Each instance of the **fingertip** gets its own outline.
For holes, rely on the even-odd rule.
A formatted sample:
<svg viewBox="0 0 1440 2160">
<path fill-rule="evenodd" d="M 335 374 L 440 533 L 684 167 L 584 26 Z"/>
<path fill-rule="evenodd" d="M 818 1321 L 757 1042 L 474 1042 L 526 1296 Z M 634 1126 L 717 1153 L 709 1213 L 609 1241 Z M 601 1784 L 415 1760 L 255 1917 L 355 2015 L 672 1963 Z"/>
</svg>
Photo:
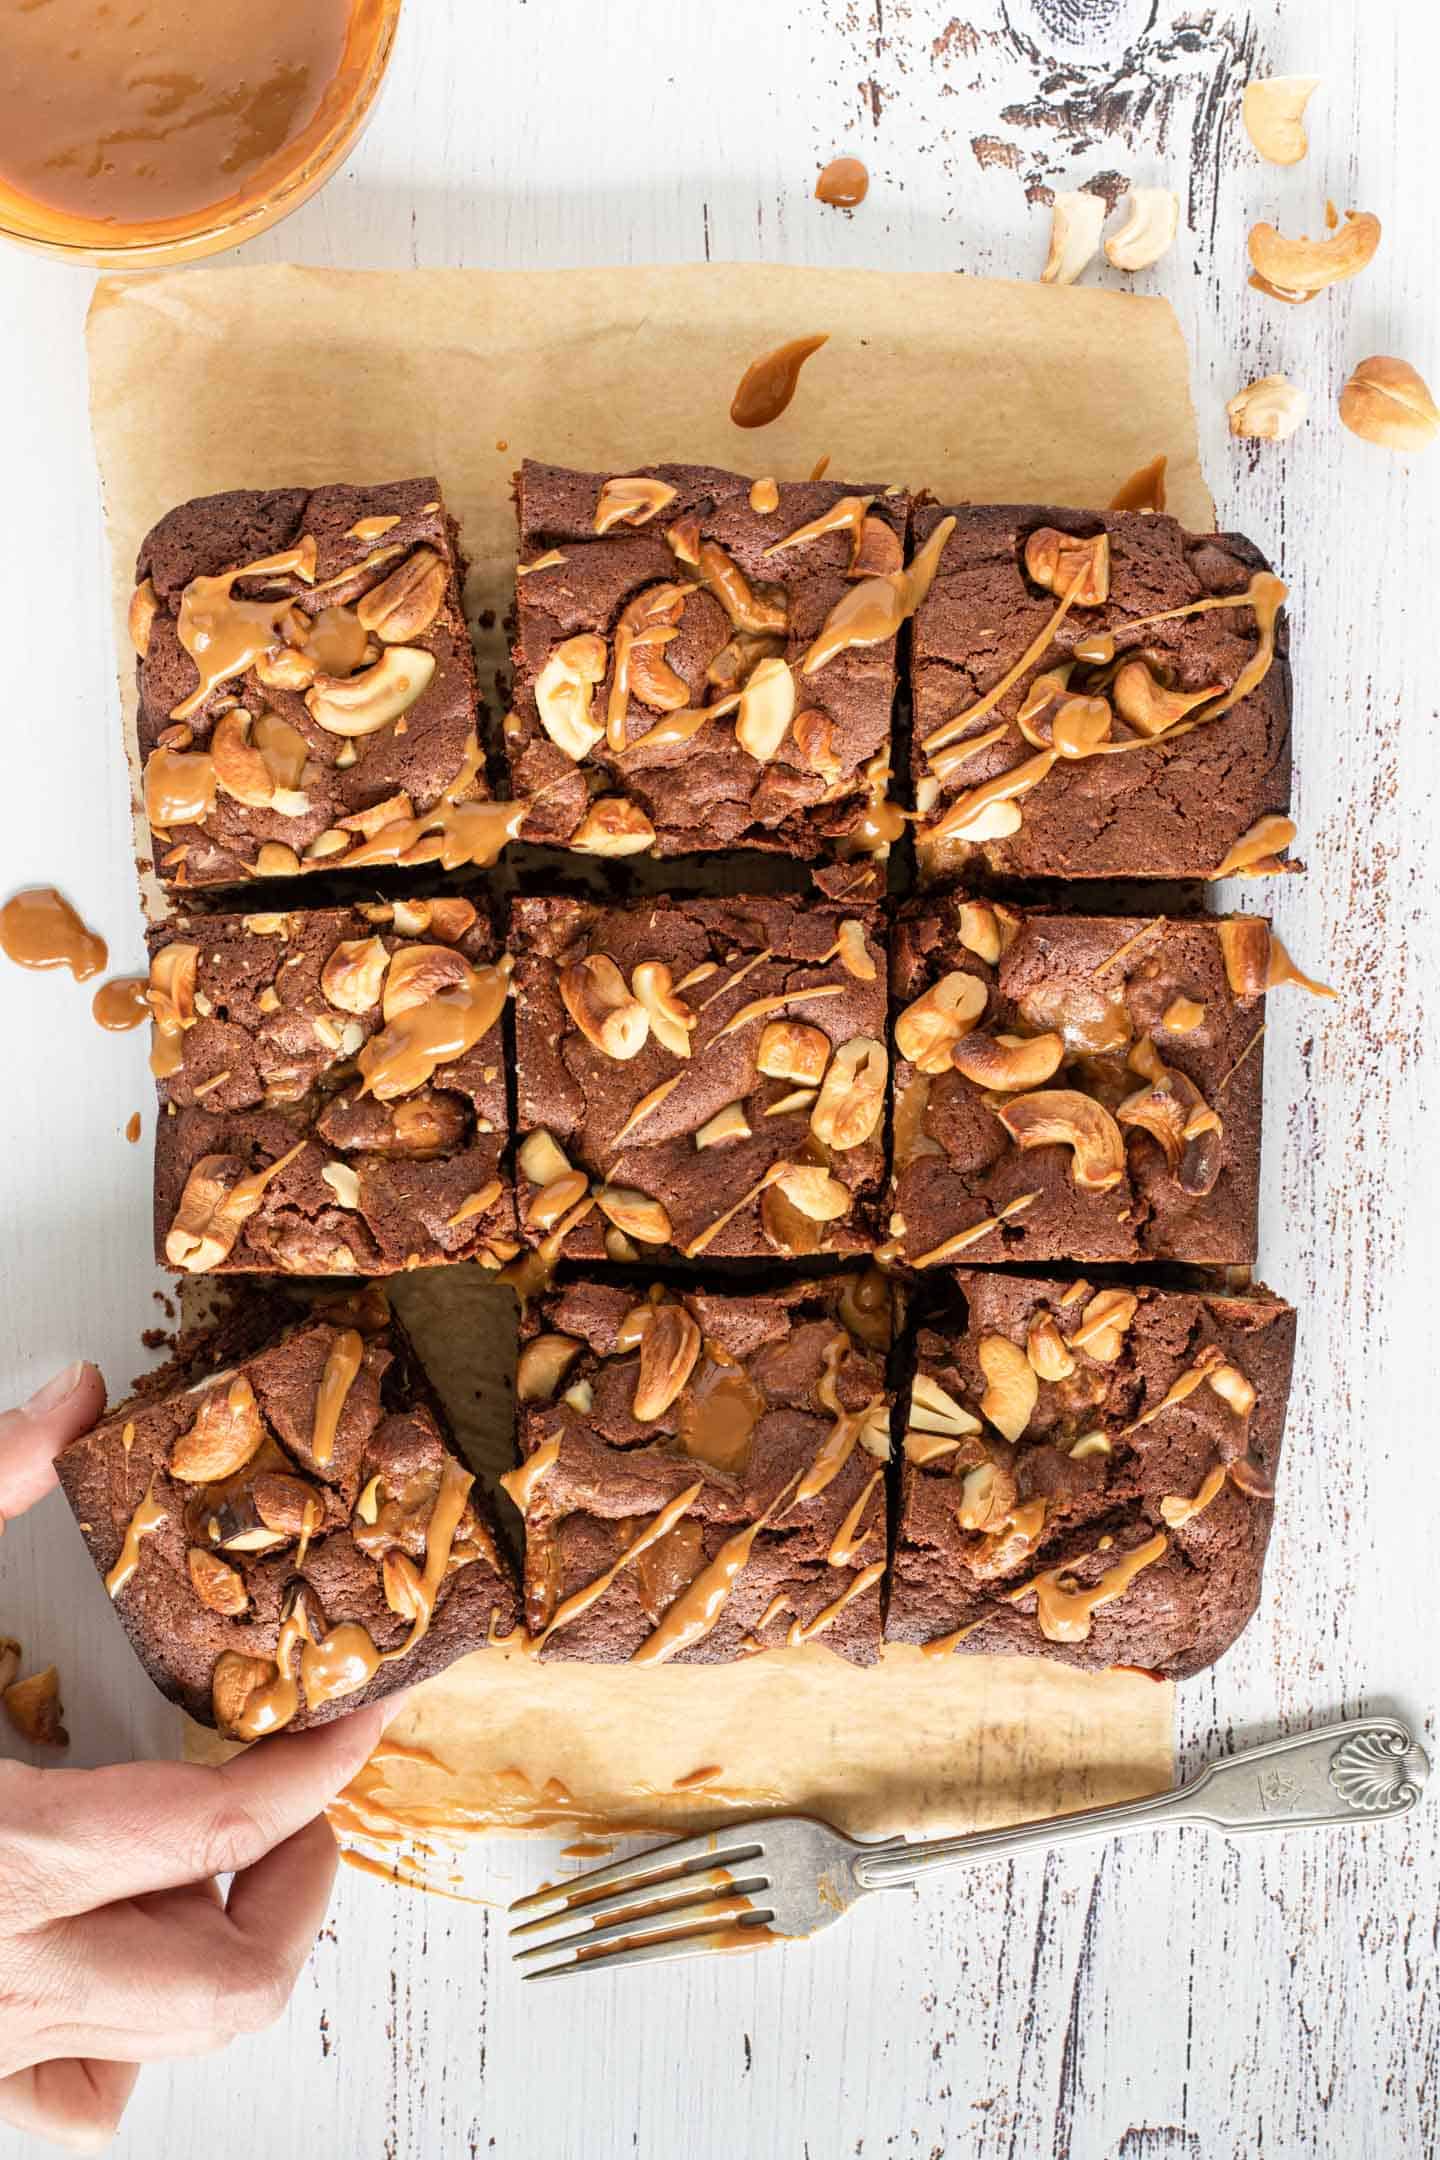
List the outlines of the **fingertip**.
<svg viewBox="0 0 1440 2160">
<path fill-rule="evenodd" d="M 0 1413 L 0 1515 L 19 1516 L 51 1490 L 56 1482 L 55 1457 L 96 1423 L 105 1408 L 105 1386 L 96 1366 L 80 1359 L 38 1388 L 22 1408 Z"/>
</svg>

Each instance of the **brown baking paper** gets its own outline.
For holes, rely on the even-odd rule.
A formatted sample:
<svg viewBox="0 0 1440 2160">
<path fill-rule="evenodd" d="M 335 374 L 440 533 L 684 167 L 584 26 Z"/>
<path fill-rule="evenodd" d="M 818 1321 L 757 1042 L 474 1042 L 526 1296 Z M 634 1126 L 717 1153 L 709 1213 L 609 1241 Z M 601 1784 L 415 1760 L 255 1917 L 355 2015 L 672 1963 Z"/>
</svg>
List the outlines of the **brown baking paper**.
<svg viewBox="0 0 1440 2160">
<path fill-rule="evenodd" d="M 1170 509 L 1194 527 L 1214 522 L 1199 463 L 1183 343 L 1171 308 L 1156 298 L 929 274 L 696 266 L 541 273 L 328 271 L 291 267 L 190 271 L 99 283 L 89 322 L 93 423 L 112 545 L 117 646 L 131 768 L 136 768 L 133 675 L 124 623 L 139 538 L 176 501 L 225 488 L 438 475 L 471 554 L 468 609 L 503 620 L 513 594 L 512 472 L 523 455 L 611 472 L 669 460 L 703 461 L 794 478 L 829 454 L 834 478 L 927 486 L 944 499 L 1103 505 L 1135 468 L 1164 452 Z M 691 1828 L 755 1806 L 810 1808 L 861 1834 L 936 1833 L 1148 1793 L 1171 1782 L 1172 1690 L 1135 1674 L 1082 1675 L 1043 1662 L 889 1652 L 876 1670 L 856 1672 L 816 1644 L 726 1668 L 592 1669 L 481 1652 L 417 1691 L 345 1826 L 355 1835 L 471 1828 Z M 493 1474 L 510 1459 L 510 1299 L 467 1269 L 404 1277 L 396 1296 L 474 1461 Z M 830 341 L 805 367 L 792 407 L 767 430 L 741 431 L 727 417 L 734 388 L 749 361 L 790 337 L 821 330 Z M 482 684 L 504 663 L 500 631 L 479 635 Z M 215 1737 L 191 1729 L 191 1751 L 213 1752 Z"/>
</svg>

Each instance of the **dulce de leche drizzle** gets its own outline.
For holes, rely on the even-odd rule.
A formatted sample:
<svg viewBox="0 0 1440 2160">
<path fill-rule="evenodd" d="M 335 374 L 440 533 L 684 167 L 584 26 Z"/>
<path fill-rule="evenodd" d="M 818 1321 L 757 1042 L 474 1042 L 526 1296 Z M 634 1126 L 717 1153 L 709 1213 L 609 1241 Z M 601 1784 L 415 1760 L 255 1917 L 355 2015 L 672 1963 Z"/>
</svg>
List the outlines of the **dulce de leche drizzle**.
<svg viewBox="0 0 1440 2160">
<path fill-rule="evenodd" d="M 830 160 L 819 174 L 814 191 L 815 198 L 826 205 L 848 209 L 858 206 L 867 196 L 869 184 L 869 172 L 863 161 L 852 156 L 842 155 Z"/>
<path fill-rule="evenodd" d="M 152 1017 L 147 997 L 148 978 L 122 978 L 111 979 L 98 988 L 92 1000 L 92 1014 L 97 1024 L 108 1031 L 126 1032 L 139 1026 Z"/>
<path fill-rule="evenodd" d="M 146 816 L 152 829 L 163 832 L 176 825 L 198 824 L 214 812 L 218 780 L 211 755 L 204 751 L 188 752 L 159 747 L 146 759 L 143 787 Z"/>
<path fill-rule="evenodd" d="M 1068 1570 L 1062 1566 L 1047 1570 L 1005 1594 L 1009 1602 L 1016 1603 L 1032 1592 L 1036 1594 L 1038 1623 L 1042 1634 L 1050 1641 L 1072 1643 L 1089 1639 L 1093 1615 L 1099 1607 L 1123 1595 L 1140 1572 L 1160 1559 L 1170 1544 L 1164 1533 L 1158 1533 L 1124 1557 L 1088 1589 L 1067 1579 Z"/>
<path fill-rule="evenodd" d="M 523 1515 L 527 1512 L 535 1490 L 553 1467 L 560 1453 L 561 1437 L 558 1433 L 543 1443 L 523 1464 L 502 1474 L 497 1481 Z"/>
<path fill-rule="evenodd" d="M 194 714 L 218 685 L 248 670 L 281 642 L 281 625 L 295 603 L 292 595 L 262 601 L 236 598 L 233 586 L 243 578 L 296 575 L 305 583 L 313 582 L 317 553 L 315 539 L 305 536 L 292 548 L 215 575 L 191 578 L 182 595 L 177 627 L 178 640 L 200 675 L 197 689 L 172 709 L 171 719 L 183 720 Z"/>
<path fill-rule="evenodd" d="M 311 1448 L 315 1463 L 327 1466 L 332 1461 L 339 1420 L 347 1397 L 363 1361 L 364 1345 L 361 1335 L 355 1329 L 344 1329 L 339 1332 L 327 1356 L 316 1397 Z"/>
<path fill-rule="evenodd" d="M 742 1365 L 728 1366 L 715 1361 L 711 1352 L 697 1377 L 681 1394 L 678 1422 L 680 1443 L 687 1455 L 723 1471 L 742 1473 L 749 1462 L 754 1431 L 766 1409 L 765 1398 Z"/>
<path fill-rule="evenodd" d="M 712 1630 L 747 1563 L 756 1538 L 795 1493 L 796 1480 L 790 1480 L 755 1520 L 723 1542 L 713 1559 L 694 1578 L 670 1606 L 659 1626 L 632 1654 L 630 1662 L 643 1666 L 662 1663 L 702 1639 Z"/>
<path fill-rule="evenodd" d="M 753 361 L 746 369 L 731 401 L 730 418 L 737 427 L 755 428 L 771 424 L 791 404 L 802 364 L 828 341 L 828 332 L 789 341 Z"/>
<path fill-rule="evenodd" d="M 499 1020 L 508 993 L 509 965 L 505 963 L 470 969 L 466 979 L 399 1013 L 360 1053 L 357 1061 L 363 1082 L 360 1092 L 385 1102 L 410 1093 L 428 1082 L 438 1064 L 456 1059 L 470 1051 Z"/>
<path fill-rule="evenodd" d="M 34 971 L 66 966 L 77 981 L 85 981 L 99 972 L 105 965 L 109 952 L 103 938 L 88 929 L 69 902 L 53 887 L 38 887 L 19 891 L 0 908 L 0 948 L 13 963 Z"/>
<path fill-rule="evenodd" d="M 906 568 L 859 581 L 834 605 L 801 663 L 802 675 L 812 675 L 847 648 L 879 644 L 897 634 L 903 622 L 913 615 L 928 594 L 945 547 L 957 524 L 954 516 L 943 518 Z"/>
<path fill-rule="evenodd" d="M 304 156 L 307 136 L 335 104 L 347 55 L 352 0 L 203 0 L 131 0 L 126 6 L 96 7 L 91 0 L 24 1 L 5 10 L 5 67 L 0 73 L 0 182 L 69 217 L 114 229 L 117 240 L 149 226 L 256 199 L 281 181 Z"/>
<path fill-rule="evenodd" d="M 120 1553 L 105 1577 L 105 1588 L 113 1600 L 128 1584 L 139 1567 L 141 1541 L 161 1527 L 168 1518 L 166 1508 L 155 1499 L 154 1490 L 155 1479 L 153 1474 L 144 1495 L 134 1511 L 126 1528 Z"/>
</svg>

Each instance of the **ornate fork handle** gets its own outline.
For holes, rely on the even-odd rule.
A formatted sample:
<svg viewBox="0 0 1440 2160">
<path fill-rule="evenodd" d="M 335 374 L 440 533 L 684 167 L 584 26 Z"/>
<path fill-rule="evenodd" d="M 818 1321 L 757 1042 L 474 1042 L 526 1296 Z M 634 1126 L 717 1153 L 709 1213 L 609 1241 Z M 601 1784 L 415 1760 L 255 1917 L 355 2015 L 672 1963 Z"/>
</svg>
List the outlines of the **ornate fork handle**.
<svg viewBox="0 0 1440 2160">
<path fill-rule="evenodd" d="M 941 1840 L 890 1846 L 855 1858 L 855 1878 L 865 1888 L 904 1886 L 933 1870 L 1081 1840 L 1170 1824 L 1203 1825 L 1231 1836 L 1259 1831 L 1338 1824 L 1402 1814 L 1418 1802 L 1430 1767 L 1427 1758 L 1398 1719 L 1379 1717 L 1339 1724 L 1265 1744 L 1216 1761 L 1183 1787 L 1145 1799 Z"/>
</svg>

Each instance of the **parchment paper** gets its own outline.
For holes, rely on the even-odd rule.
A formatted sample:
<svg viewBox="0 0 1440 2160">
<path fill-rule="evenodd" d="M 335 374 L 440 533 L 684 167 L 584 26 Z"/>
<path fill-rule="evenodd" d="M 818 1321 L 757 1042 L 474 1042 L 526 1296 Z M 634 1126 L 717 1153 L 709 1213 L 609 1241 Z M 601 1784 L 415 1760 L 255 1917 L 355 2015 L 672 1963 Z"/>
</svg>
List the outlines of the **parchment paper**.
<svg viewBox="0 0 1440 2160">
<path fill-rule="evenodd" d="M 923 484 L 945 499 L 1103 504 L 1136 467 L 1165 452 L 1170 508 L 1194 527 L 1211 525 L 1178 323 L 1160 299 L 950 276 L 732 266 L 535 273 L 206 270 L 100 282 L 90 316 L 92 416 L 110 529 L 122 697 L 134 765 L 133 673 L 124 627 L 138 539 L 173 503 L 220 488 L 439 475 L 472 561 L 467 606 L 503 619 L 512 594 L 511 475 L 523 454 L 608 472 L 680 458 L 793 477 L 829 453 L 833 477 Z M 474 1828 L 707 1827 L 738 1808 L 807 1807 L 860 1834 L 939 1833 L 1159 1790 L 1171 1780 L 1172 1691 L 1135 1674 L 1080 1675 L 1039 1661 L 894 1654 L 858 1673 L 816 1645 L 722 1669 L 595 1670 L 480 1652 L 418 1690 L 392 1734 L 421 1758 L 388 1751 L 359 1808 L 380 1840 L 438 1817 Z M 472 1457 L 492 1473 L 509 1459 L 508 1342 L 514 1319 L 508 1296 L 459 1268 L 401 1278 L 396 1296 Z M 830 341 L 806 366 L 790 411 L 765 431 L 736 430 L 727 409 L 744 366 L 787 338 L 824 329 Z M 498 631 L 479 634 L 483 686 L 504 659 Z M 211 1753 L 215 1737 L 191 1730 L 190 1750 Z"/>
</svg>

